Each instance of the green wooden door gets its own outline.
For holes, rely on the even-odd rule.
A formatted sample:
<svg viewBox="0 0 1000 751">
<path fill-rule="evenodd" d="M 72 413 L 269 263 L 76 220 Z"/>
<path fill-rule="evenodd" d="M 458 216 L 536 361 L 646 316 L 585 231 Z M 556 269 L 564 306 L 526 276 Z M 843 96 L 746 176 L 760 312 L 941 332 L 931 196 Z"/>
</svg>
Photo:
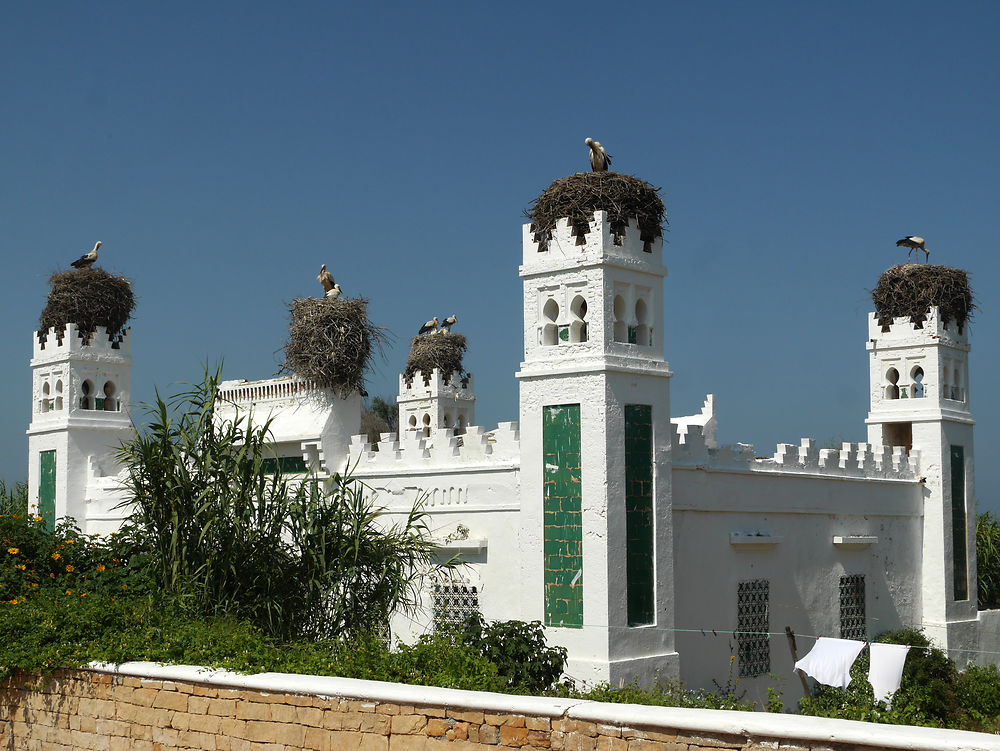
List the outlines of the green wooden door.
<svg viewBox="0 0 1000 751">
<path fill-rule="evenodd" d="M 46 529 L 50 531 L 54 528 L 55 506 L 56 450 L 48 450 L 40 453 L 39 509 L 39 513 L 43 518 Z"/>
</svg>

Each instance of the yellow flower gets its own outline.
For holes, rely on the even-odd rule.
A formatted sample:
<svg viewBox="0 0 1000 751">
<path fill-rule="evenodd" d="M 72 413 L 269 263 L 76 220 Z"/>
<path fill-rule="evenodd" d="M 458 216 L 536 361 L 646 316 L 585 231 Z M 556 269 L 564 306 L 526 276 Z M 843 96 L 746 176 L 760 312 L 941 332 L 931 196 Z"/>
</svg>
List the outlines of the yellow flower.
<svg viewBox="0 0 1000 751">
<path fill-rule="evenodd" d="M 72 565 L 66 565 L 65 569 L 68 573 L 72 573 L 75 569 L 76 568 Z"/>
<path fill-rule="evenodd" d="M 82 598 L 87 596 L 87 593 L 81 593 L 80 596 Z"/>
<path fill-rule="evenodd" d="M 43 517 L 41 516 L 35 516 L 33 520 L 36 522 L 40 522 L 43 521 Z"/>
<path fill-rule="evenodd" d="M 18 554 L 19 550 L 19 549 L 15 547 L 11 547 L 7 549 L 8 554 L 14 555 Z"/>
<path fill-rule="evenodd" d="M 55 578 L 55 573 L 50 573 L 50 578 Z"/>
<path fill-rule="evenodd" d="M 67 544 L 71 544 L 75 543 L 75 539 L 67 539 L 66 542 Z"/>
<path fill-rule="evenodd" d="M 26 569 L 26 565 L 22 564 L 16 564 L 14 568 L 23 571 Z"/>
<path fill-rule="evenodd" d="M 57 552 L 56 552 L 51 555 L 51 556 L 53 560 L 58 560 L 61 558 L 61 554 Z"/>
<path fill-rule="evenodd" d="M 98 564 L 96 568 L 97 572 L 103 572 L 107 569 L 106 568 L 104 564 Z"/>
<path fill-rule="evenodd" d="M 127 584 L 123 584 L 122 587 L 123 590 L 127 590 Z"/>
<path fill-rule="evenodd" d="M 72 590 L 67 590 L 64 592 L 68 595 L 70 595 L 72 594 Z"/>
<path fill-rule="evenodd" d="M 13 605 L 17 605 L 18 604 L 18 600 L 17 599 L 13 599 L 8 602 Z"/>
</svg>

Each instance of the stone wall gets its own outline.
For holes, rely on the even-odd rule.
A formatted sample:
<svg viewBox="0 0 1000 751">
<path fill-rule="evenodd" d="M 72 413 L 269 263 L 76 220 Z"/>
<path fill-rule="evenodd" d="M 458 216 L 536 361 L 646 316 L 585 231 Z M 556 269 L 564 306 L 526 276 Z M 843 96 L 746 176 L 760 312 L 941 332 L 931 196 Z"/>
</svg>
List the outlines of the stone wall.
<svg viewBox="0 0 1000 751">
<path fill-rule="evenodd" d="M 875 725 L 850 721 L 780 715 L 648 707 L 463 691 L 336 678 L 279 674 L 243 675 L 197 668 L 130 663 L 78 671 L 62 671 L 49 678 L 20 677 L 7 683 L 0 699 L 0 748 L 62 751 L 72 749 L 157 751 L 176 748 L 210 751 L 439 751 L 487 751 L 506 748 L 560 751 L 716 751 L 723 749 L 806 751 L 861 751 L 890 748 L 935 751 L 1000 749 L 997 736 L 958 731 Z"/>
</svg>

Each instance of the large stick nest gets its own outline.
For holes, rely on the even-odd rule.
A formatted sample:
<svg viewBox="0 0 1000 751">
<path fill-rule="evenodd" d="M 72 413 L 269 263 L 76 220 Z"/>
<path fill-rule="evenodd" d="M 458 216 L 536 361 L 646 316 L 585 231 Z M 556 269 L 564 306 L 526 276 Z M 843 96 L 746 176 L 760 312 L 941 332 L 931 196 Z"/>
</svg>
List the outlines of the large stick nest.
<svg viewBox="0 0 1000 751">
<path fill-rule="evenodd" d="M 645 250 L 650 250 L 653 241 L 661 236 L 668 222 L 666 211 L 659 193 L 660 189 L 636 177 L 615 172 L 583 172 L 556 180 L 536 199 L 524 215 L 532 222 L 535 241 L 544 249 L 559 218 L 568 218 L 579 244 L 583 244 L 595 211 L 602 210 L 607 211 L 617 243 L 624 236 L 629 217 L 637 220 Z"/>
<path fill-rule="evenodd" d="M 924 322 L 930 306 L 937 306 L 943 322 L 956 321 L 960 327 L 964 326 L 973 314 L 973 298 L 966 271 L 938 265 L 908 264 L 891 267 L 882 274 L 871 295 L 881 324 L 888 325 L 896 318 L 908 317 L 914 323 Z"/>
<path fill-rule="evenodd" d="M 411 381 L 416 372 L 421 371 L 428 379 L 434 368 L 438 368 L 447 381 L 453 373 L 458 372 L 464 377 L 463 364 L 463 356 L 467 348 L 467 341 L 465 335 L 447 332 L 439 333 L 415 336 L 411 343 L 411 348 L 404 374 L 406 380 Z"/>
<path fill-rule="evenodd" d="M 130 281 L 124 277 L 117 277 L 100 268 L 93 267 L 88 269 L 56 272 L 49 278 L 50 288 L 46 306 L 40 317 L 40 335 L 44 337 L 47 331 L 53 327 L 60 336 L 67 323 L 76 324 L 82 336 L 87 340 L 93 335 L 97 327 L 106 327 L 111 338 L 119 338 L 124 331 L 136 303 Z"/>
<path fill-rule="evenodd" d="M 373 368 L 373 355 L 376 351 L 381 354 L 387 338 L 385 330 L 371 323 L 367 316 L 368 299 L 362 298 L 319 298 L 296 298 L 289 305 L 290 313 L 289 338 L 284 348 L 285 360 L 280 372 L 297 375 L 336 392 L 340 397 L 346 397 L 355 392 L 364 393 L 365 375 Z"/>
</svg>

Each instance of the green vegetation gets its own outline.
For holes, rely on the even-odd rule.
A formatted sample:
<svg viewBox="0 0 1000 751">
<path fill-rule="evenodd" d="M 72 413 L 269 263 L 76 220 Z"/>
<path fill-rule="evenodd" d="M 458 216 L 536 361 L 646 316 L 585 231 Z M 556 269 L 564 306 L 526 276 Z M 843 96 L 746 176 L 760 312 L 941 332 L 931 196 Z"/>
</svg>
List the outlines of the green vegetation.
<svg viewBox="0 0 1000 751">
<path fill-rule="evenodd" d="M 978 609 L 1000 609 L 1000 521 L 989 512 L 978 515 L 976 536 L 978 583 Z"/>
</svg>

